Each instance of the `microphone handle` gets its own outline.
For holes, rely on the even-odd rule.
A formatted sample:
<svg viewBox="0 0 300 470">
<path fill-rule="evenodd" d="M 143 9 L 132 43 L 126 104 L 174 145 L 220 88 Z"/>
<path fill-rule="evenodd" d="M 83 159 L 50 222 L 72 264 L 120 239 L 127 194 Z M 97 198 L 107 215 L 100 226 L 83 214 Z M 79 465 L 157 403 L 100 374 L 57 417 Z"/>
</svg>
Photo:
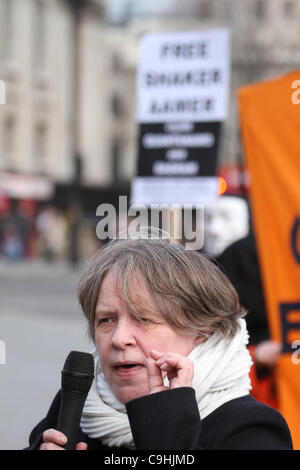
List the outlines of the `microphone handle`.
<svg viewBox="0 0 300 470">
<path fill-rule="evenodd" d="M 58 421 L 57 430 L 65 434 L 68 439 L 67 444 L 63 447 L 67 450 L 74 450 L 77 443 L 81 417 L 83 408 L 87 395 L 85 394 L 68 391 L 61 389 L 61 402 L 59 416 Z"/>
</svg>

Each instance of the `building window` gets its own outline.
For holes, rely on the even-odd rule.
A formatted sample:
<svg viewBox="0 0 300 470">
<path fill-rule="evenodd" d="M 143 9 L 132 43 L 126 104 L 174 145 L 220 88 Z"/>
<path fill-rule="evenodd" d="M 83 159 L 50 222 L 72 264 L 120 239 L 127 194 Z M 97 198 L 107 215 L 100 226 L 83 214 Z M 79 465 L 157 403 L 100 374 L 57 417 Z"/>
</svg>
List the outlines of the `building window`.
<svg viewBox="0 0 300 470">
<path fill-rule="evenodd" d="M 14 4 L 14 0 L 3 0 L 2 5 L 2 16 L 1 20 L 2 30 L 2 56 L 5 61 L 9 61 L 13 59 L 14 48 L 13 45 L 14 37 L 13 14 Z"/>
<path fill-rule="evenodd" d="M 41 71 L 45 69 L 46 40 L 46 6 L 44 0 L 34 0 L 33 5 L 34 8 L 33 13 L 33 43 L 32 47 L 33 61 L 33 66 L 34 70 Z"/>
<path fill-rule="evenodd" d="M 202 1 L 199 6 L 199 13 L 200 19 L 207 19 L 211 18 L 212 14 L 212 6 L 211 1 L 207 0 L 202 0 Z"/>
<path fill-rule="evenodd" d="M 266 0 L 256 0 L 256 1 L 254 5 L 254 14 L 256 18 L 260 20 L 265 18 L 266 16 L 267 10 L 267 5 Z"/>
<path fill-rule="evenodd" d="M 296 12 L 295 11 L 295 2 L 291 0 L 287 0 L 289 1 L 285 1 L 283 5 L 283 14 L 285 18 L 292 19 L 294 16 Z"/>
<path fill-rule="evenodd" d="M 4 120 L 3 129 L 2 145 L 4 161 L 4 166 L 8 168 L 13 168 L 14 164 L 14 160 L 13 162 L 15 147 L 14 148 L 15 136 L 15 119 L 11 116 L 9 116 Z"/>
<path fill-rule="evenodd" d="M 44 171 L 46 168 L 45 161 L 46 163 L 47 149 L 47 129 L 45 123 L 40 123 L 36 125 L 34 132 L 34 141 L 33 145 L 34 153 L 34 158 L 35 168 L 39 171 Z"/>
<path fill-rule="evenodd" d="M 122 117 L 123 113 L 123 104 L 121 98 L 118 94 L 114 93 L 113 93 L 111 97 L 111 106 L 112 114 L 114 118 L 119 119 Z"/>
</svg>

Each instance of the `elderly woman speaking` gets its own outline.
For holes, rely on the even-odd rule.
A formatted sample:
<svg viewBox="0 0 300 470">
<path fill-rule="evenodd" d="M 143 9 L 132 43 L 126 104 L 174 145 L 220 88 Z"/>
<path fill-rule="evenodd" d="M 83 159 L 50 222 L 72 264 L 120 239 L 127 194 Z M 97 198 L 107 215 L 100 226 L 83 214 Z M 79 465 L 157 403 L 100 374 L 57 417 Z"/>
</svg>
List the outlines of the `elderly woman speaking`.
<svg viewBox="0 0 300 470">
<path fill-rule="evenodd" d="M 248 394 L 251 387 L 249 376 L 251 361 L 247 348 L 248 335 L 243 317 L 245 313 L 240 305 L 236 291 L 223 273 L 203 255 L 161 239 L 118 239 L 110 242 L 96 254 L 79 284 L 78 290 L 79 302 L 88 321 L 90 334 L 95 344 L 95 378 L 83 409 L 77 450 L 109 450 L 139 449 L 150 450 L 177 450 L 292 449 L 291 437 L 286 423 L 278 412 L 257 401 Z M 56 428 L 60 405 L 60 391 L 56 396 L 46 417 L 30 434 L 30 449 L 62 449 L 66 439 Z"/>
</svg>

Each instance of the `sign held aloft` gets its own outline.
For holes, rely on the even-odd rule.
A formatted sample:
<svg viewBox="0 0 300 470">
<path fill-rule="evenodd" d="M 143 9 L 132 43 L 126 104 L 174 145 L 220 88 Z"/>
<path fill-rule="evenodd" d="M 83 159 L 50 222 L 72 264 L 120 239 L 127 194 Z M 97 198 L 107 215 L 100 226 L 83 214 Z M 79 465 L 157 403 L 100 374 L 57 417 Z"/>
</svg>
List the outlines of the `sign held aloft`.
<svg viewBox="0 0 300 470">
<path fill-rule="evenodd" d="M 139 149 L 137 175 L 132 186 L 132 202 L 136 204 L 166 203 L 197 204 L 208 205 L 217 195 L 217 185 L 216 168 L 221 123 L 227 116 L 230 74 L 229 31 L 221 29 L 217 30 L 148 34 L 141 39 L 140 60 L 137 78 L 137 118 L 139 125 Z"/>
<path fill-rule="evenodd" d="M 227 30 L 210 30 L 202 32 L 189 32 L 150 34 L 141 39 L 141 52 L 137 80 L 137 95 L 138 105 L 137 118 L 139 123 L 157 123 L 175 121 L 205 122 L 210 121 L 222 121 L 226 118 L 228 103 L 228 94 L 230 78 L 229 61 L 229 34 Z"/>
</svg>

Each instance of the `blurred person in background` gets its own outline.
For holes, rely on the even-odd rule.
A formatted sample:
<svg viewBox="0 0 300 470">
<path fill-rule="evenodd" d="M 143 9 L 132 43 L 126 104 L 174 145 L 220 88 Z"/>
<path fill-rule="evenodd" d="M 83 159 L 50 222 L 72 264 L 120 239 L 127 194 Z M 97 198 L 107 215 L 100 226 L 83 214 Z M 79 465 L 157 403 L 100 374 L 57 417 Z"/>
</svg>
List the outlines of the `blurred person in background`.
<svg viewBox="0 0 300 470">
<path fill-rule="evenodd" d="M 247 349 L 248 335 L 244 318 L 244 310 L 240 305 L 237 293 L 228 279 L 214 264 L 201 254 L 165 240 L 144 238 L 114 240 L 108 243 L 96 253 L 79 283 L 78 296 L 81 307 L 88 321 L 89 331 L 95 345 L 95 378 L 83 409 L 76 450 L 102 450 L 151 449 L 155 450 L 202 449 L 220 450 L 255 449 L 292 449 L 291 437 L 285 421 L 277 411 L 258 402 L 249 395 L 251 358 Z M 57 430 L 61 396 L 58 392 L 45 419 L 36 426 L 30 436 L 30 450 L 62 450 L 67 438 Z"/>
<path fill-rule="evenodd" d="M 37 205 L 37 200 L 32 200 L 20 199 L 17 205 L 19 217 L 24 220 L 23 224 L 26 228 L 25 229 L 25 233 L 23 237 L 24 255 L 25 258 L 36 258 L 36 229 L 35 224 Z"/>
<path fill-rule="evenodd" d="M 10 210 L 3 216 L 1 221 L 2 243 L 1 245 L 2 251 L 5 257 L 10 260 L 19 260 L 24 258 L 27 256 L 27 252 L 29 236 L 29 219 L 17 202 L 18 201 L 13 201 Z"/>
<path fill-rule="evenodd" d="M 2 236 L 2 251 L 6 259 L 11 261 L 15 261 L 20 260 L 23 256 L 23 246 L 21 237 L 17 228 L 14 224 L 8 221 L 4 225 Z"/>
<path fill-rule="evenodd" d="M 51 206 L 46 206 L 38 215 L 36 219 L 36 227 L 38 239 L 39 249 L 41 256 L 43 256 L 45 260 L 50 262 L 65 257 L 67 244 L 67 223 L 63 214 L 57 209 Z"/>
<path fill-rule="evenodd" d="M 4 254 L 3 253 L 3 241 L 4 237 L 5 227 L 6 218 L 10 211 L 11 205 L 10 199 L 4 194 L 0 192 L 0 255 Z"/>
<path fill-rule="evenodd" d="M 211 257 L 216 258 L 230 245 L 234 242 L 246 236 L 249 232 L 249 212 L 247 203 L 243 198 L 229 195 L 218 196 L 216 201 L 212 205 L 205 208 L 204 242 L 204 251 Z"/>
<path fill-rule="evenodd" d="M 270 336 L 258 258 L 254 234 L 250 221 L 250 214 L 247 202 L 242 198 L 234 196 L 221 196 L 214 205 L 207 210 L 205 230 L 205 248 L 206 252 L 226 274 L 236 289 L 242 306 L 247 310 L 246 322 L 249 334 L 249 349 L 253 362 L 250 374 L 252 385 L 251 394 L 258 400 L 278 409 L 275 369 L 281 353 L 281 344 L 270 339 Z"/>
<path fill-rule="evenodd" d="M 278 408 L 275 371 L 281 352 L 282 346 L 279 342 L 271 340 L 269 329 L 261 276 L 260 271 L 254 234 L 252 229 L 247 237 L 237 241 L 228 247 L 217 259 L 217 261 L 233 284 L 238 292 L 241 304 L 245 307 L 248 313 L 246 317 L 247 326 L 249 333 L 249 350 L 254 363 L 250 374 L 252 385 L 252 389 L 251 393 L 256 399 L 265 403 L 274 408 Z"/>
</svg>

